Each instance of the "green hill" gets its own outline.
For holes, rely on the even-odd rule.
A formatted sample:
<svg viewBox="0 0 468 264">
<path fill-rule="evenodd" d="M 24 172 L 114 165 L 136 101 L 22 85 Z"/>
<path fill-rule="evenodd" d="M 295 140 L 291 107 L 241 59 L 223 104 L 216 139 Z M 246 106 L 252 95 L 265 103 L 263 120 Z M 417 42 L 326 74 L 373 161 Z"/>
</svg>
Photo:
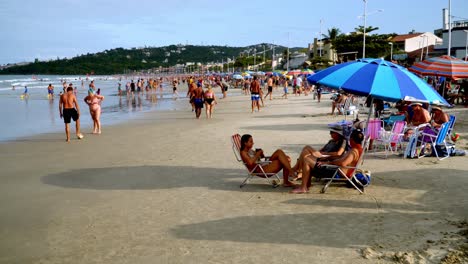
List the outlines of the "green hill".
<svg viewBox="0 0 468 264">
<path fill-rule="evenodd" d="M 66 58 L 49 61 L 37 61 L 26 65 L 6 67 L 0 70 L 0 74 L 85 74 L 90 73 L 99 74 L 117 74 L 130 71 L 151 69 L 161 67 L 171 67 L 177 64 L 196 63 L 226 62 L 228 58 L 231 59 L 239 57 L 242 54 L 253 54 L 253 49 L 257 50 L 257 56 L 262 58 L 264 54 L 258 54 L 265 49 L 269 50 L 272 44 L 260 44 L 244 47 L 212 46 L 178 45 L 173 45 L 162 47 L 150 47 L 126 49 L 120 48 L 113 49 L 93 54 L 87 54 L 68 59 Z M 282 54 L 286 48 L 281 46 L 275 46 L 275 54 Z M 272 50 L 266 52 L 265 57 L 271 60 Z M 291 52 L 302 49 L 300 48 L 292 48 Z"/>
</svg>

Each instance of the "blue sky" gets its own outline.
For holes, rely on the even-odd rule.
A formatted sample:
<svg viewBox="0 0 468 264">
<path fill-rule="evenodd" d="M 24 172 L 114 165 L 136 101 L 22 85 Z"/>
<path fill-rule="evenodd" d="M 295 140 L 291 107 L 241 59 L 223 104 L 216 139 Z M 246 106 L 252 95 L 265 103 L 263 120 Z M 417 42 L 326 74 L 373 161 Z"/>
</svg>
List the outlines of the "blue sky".
<svg viewBox="0 0 468 264">
<path fill-rule="evenodd" d="M 172 44 L 215 45 L 243 46 L 265 42 L 294 47 L 305 47 L 319 35 L 321 18 L 323 34 L 331 27 L 337 27 L 344 33 L 353 31 L 356 26 L 363 25 L 363 19 L 357 18 L 364 13 L 364 0 L 296 0 L 292 1 L 280 0 L 237 0 L 233 1 L 221 0 L 138 0 L 131 1 L 115 0 L 3 0 L 0 3 L 0 24 L 2 29 L 0 36 L 0 64 L 55 58 L 72 57 L 82 54 L 91 53 L 119 47 L 126 48 L 148 46 L 164 46 Z M 442 26 L 442 9 L 448 6 L 448 0 L 367 0 L 367 25 L 381 28 L 375 33 L 393 33 L 404 34 L 414 29 L 418 32 L 432 32 Z M 452 14 L 458 20 L 468 17 L 468 0 L 452 0 Z"/>
</svg>

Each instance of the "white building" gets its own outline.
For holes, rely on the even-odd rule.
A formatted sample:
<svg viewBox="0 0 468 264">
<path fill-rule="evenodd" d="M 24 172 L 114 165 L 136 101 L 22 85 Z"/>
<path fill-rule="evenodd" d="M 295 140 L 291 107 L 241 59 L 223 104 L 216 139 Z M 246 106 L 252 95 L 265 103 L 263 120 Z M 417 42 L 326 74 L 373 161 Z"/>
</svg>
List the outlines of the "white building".
<svg viewBox="0 0 468 264">
<path fill-rule="evenodd" d="M 396 36 L 390 40 L 395 44 L 395 47 L 408 53 L 426 47 L 435 45 L 442 42 L 442 39 L 438 37 L 434 34 L 429 32 L 423 33 L 413 33 Z"/>
</svg>

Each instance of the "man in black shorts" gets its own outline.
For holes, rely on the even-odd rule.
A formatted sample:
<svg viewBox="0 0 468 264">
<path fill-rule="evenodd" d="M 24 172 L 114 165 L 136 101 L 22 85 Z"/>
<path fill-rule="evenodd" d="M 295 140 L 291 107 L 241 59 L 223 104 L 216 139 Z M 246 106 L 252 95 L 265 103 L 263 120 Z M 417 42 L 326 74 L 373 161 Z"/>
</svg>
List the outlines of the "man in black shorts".
<svg viewBox="0 0 468 264">
<path fill-rule="evenodd" d="M 78 139 L 82 139 L 83 135 L 80 132 L 80 120 L 79 122 L 80 110 L 76 98 L 73 92 L 73 87 L 68 87 L 65 94 L 60 95 L 59 108 L 60 118 L 64 117 L 65 129 L 67 140 L 65 141 L 70 142 L 70 130 L 69 126 L 72 118 L 76 123 L 76 134 Z"/>
</svg>

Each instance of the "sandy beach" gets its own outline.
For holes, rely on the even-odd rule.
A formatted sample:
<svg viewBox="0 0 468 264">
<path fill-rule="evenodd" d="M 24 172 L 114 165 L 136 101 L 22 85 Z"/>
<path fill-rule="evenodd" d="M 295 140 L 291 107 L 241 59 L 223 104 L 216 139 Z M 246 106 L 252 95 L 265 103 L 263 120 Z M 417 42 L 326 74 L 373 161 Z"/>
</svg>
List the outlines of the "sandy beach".
<svg viewBox="0 0 468 264">
<path fill-rule="evenodd" d="M 248 133 L 253 135 L 256 146 L 269 153 L 280 147 L 295 161 L 304 145 L 321 146 L 330 138 L 326 124 L 339 121 L 341 117 L 326 116 L 330 109 L 328 97 L 318 103 L 309 96 L 289 96 L 289 100 L 279 99 L 282 91 L 278 90 L 262 111 L 251 115 L 249 97 L 244 95 L 232 96 L 219 101 L 212 120 L 204 119 L 196 120 L 187 103 L 176 109 L 149 112 L 125 123 L 103 127 L 103 135 L 90 135 L 91 129 L 83 130 L 85 139 L 65 143 L 65 133 L 49 133 L 0 144 L 0 263 L 442 263 L 467 263 L 468 205 L 468 163 L 466 157 L 454 157 L 438 162 L 436 158 L 408 159 L 394 156 L 384 159 L 371 155 L 366 156 L 364 167 L 372 171 L 372 184 L 363 194 L 335 184 L 324 194 L 319 193 L 323 183 L 315 183 L 309 194 L 291 195 L 288 188 L 271 188 L 261 179 L 256 179 L 241 189 L 239 185 L 245 177 L 246 170 L 235 159 L 231 148 L 230 135 Z M 467 149 L 468 128 L 467 109 L 458 107 L 448 111 L 457 115 L 455 130 L 463 139 L 456 144 L 458 148 Z"/>
</svg>

